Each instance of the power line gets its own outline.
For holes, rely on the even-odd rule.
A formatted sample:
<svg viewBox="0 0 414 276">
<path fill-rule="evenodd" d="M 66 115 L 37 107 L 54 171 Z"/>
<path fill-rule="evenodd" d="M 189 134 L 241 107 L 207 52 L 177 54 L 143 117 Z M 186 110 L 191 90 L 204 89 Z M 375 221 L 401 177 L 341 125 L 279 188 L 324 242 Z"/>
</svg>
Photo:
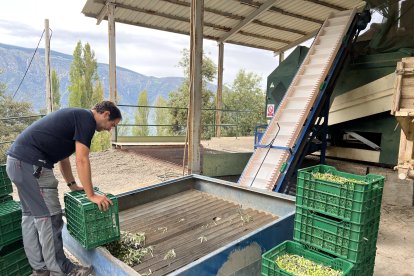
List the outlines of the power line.
<svg viewBox="0 0 414 276">
<path fill-rule="evenodd" d="M 18 86 L 16 90 L 13 95 L 12 99 L 14 100 L 14 98 L 24 80 L 27 73 L 32 63 L 34 57 L 38 49 L 40 43 L 43 37 L 45 31 L 44 29 L 40 38 L 36 48 L 34 52 L 30 61 L 29 65 L 28 65 L 23 77 Z"/>
</svg>

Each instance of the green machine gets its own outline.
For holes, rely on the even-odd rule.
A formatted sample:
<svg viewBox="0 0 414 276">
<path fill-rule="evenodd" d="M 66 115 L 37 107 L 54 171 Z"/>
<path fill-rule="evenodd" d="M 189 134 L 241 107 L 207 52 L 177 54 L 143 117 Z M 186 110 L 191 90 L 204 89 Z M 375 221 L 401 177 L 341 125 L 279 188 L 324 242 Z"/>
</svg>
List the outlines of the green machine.
<svg viewBox="0 0 414 276">
<path fill-rule="evenodd" d="M 390 114 L 390 110 L 385 112 L 379 113 L 329 126 L 328 131 L 330 139 L 330 145 L 338 147 L 363 149 L 368 150 L 380 150 L 379 163 L 393 166 L 397 164 L 400 138 L 400 128 L 396 119 Z M 394 52 L 363 55 L 349 61 L 339 77 L 331 99 L 331 103 L 335 97 L 366 84 L 379 79 L 394 72 L 398 61 L 403 57 L 412 56 L 413 52 L 408 49 L 401 49 Z M 350 135 L 354 133 L 364 138 L 364 139 L 356 139 Z M 365 139 L 371 143 L 366 143 Z M 390 108 L 392 103 L 389 102 Z"/>
<path fill-rule="evenodd" d="M 400 10 L 395 7 L 383 7 L 379 12 L 387 19 L 380 23 L 373 23 L 365 33 L 359 36 L 358 42 L 353 46 L 353 51 L 346 62 L 337 82 L 331 98 L 331 105 L 335 97 L 345 94 L 352 90 L 382 78 L 394 72 L 398 61 L 402 58 L 414 55 L 414 10 L 411 5 L 403 3 Z M 391 166 L 397 165 L 400 136 L 400 129 L 396 119 L 386 109 L 384 112 L 341 122 L 330 125 L 328 129 L 328 142 L 330 146 L 345 149 L 349 148 L 376 151 L 380 151 L 378 163 Z M 308 53 L 308 48 L 299 46 L 267 77 L 266 105 L 266 115 L 269 115 L 269 105 L 273 105 L 273 111 L 277 108 L 301 64 Z"/>
<path fill-rule="evenodd" d="M 307 54 L 309 49 L 304 46 L 298 46 L 268 77 L 267 80 L 266 107 L 273 104 L 275 108 L 277 107 L 283 98 L 292 80 Z"/>
<path fill-rule="evenodd" d="M 328 131 L 329 145 L 338 147 L 374 150 L 371 145 L 377 145 L 380 152 L 379 163 L 387 165 L 397 165 L 400 135 L 400 129 L 395 118 L 388 111 L 381 113 L 329 126 Z M 413 52 L 408 49 L 401 49 L 395 52 L 365 55 L 348 60 L 342 72 L 339 77 L 331 99 L 331 104 L 335 97 L 390 74 L 395 71 L 396 63 L 404 57 L 412 56 Z M 299 47 L 269 75 L 267 85 L 266 104 L 275 104 L 275 110 L 282 99 L 306 54 L 308 50 L 306 47 Z M 355 133 L 373 143 L 368 144 L 349 135 L 349 133 Z"/>
</svg>

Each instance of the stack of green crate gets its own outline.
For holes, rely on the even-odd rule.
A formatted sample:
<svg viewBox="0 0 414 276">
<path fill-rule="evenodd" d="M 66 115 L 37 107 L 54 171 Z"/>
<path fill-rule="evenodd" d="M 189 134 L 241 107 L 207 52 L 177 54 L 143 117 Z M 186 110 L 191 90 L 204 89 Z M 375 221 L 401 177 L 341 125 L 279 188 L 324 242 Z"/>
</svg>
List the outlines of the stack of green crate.
<svg viewBox="0 0 414 276">
<path fill-rule="evenodd" d="M 12 182 L 11 181 L 8 177 L 6 170 L 6 165 L 0 165 L 0 200 L 13 192 L 12 186 Z"/>
<path fill-rule="evenodd" d="M 65 214 L 67 221 L 67 227 L 68 231 L 84 248 L 89 249 L 120 239 L 119 217 L 118 210 L 118 201 L 116 197 L 110 194 L 105 194 L 114 204 L 106 211 L 100 211 L 97 204 L 91 202 L 83 191 L 73 191 L 64 194 L 65 210 Z M 104 195 L 104 193 L 97 190 L 94 190 L 96 194 Z"/>
<path fill-rule="evenodd" d="M 20 203 L 13 201 L 11 194 L 13 190 L 11 180 L 8 178 L 5 165 L 0 165 L 0 275 L 30 275 L 32 271 L 27 259 L 23 248 L 21 224 L 21 217 L 22 215 Z"/>
<path fill-rule="evenodd" d="M 383 176 L 371 174 L 363 176 L 341 172 L 330 166 L 318 165 L 308 168 L 298 170 L 298 176 L 296 198 L 296 211 L 294 229 L 294 240 L 322 251 L 349 261 L 354 264 L 352 275 L 373 275 L 380 218 L 380 212 L 384 180 Z"/>
</svg>

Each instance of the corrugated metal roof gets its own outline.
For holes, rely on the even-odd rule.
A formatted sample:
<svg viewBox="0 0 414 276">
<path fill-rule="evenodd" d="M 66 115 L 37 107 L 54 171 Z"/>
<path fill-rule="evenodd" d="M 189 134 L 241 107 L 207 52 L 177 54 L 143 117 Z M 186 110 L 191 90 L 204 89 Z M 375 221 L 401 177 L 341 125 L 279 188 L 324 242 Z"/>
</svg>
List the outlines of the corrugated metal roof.
<svg viewBox="0 0 414 276">
<path fill-rule="evenodd" d="M 357 7 L 363 7 L 366 2 L 358 0 L 280 0 L 275 2 L 270 7 L 223 41 L 230 43 L 278 52 L 283 51 L 296 45 L 314 35 L 330 12 L 336 12 Z M 82 12 L 89 17 L 97 18 L 105 11 L 107 2 L 115 3 L 115 18 L 116 22 L 145 27 L 183 34 L 189 34 L 190 26 L 190 0 L 87 0 Z M 271 0 L 204 0 L 204 38 L 220 41 L 244 20 L 257 10 L 260 6 L 269 2 Z"/>
</svg>

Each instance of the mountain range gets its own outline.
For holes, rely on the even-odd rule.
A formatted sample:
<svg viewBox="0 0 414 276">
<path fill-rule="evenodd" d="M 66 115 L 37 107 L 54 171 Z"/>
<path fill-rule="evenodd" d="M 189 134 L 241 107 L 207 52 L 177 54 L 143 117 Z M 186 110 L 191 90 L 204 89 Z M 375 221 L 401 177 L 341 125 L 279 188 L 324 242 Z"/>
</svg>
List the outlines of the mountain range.
<svg viewBox="0 0 414 276">
<path fill-rule="evenodd" d="M 0 82 L 7 85 L 6 94 L 12 95 L 16 92 L 14 99 L 18 101 L 27 101 L 31 102 L 35 111 L 45 108 L 45 49 L 39 48 L 36 54 L 20 88 L 17 93 L 16 90 L 23 77 L 34 52 L 34 49 L 26 48 L 10 45 L 0 44 L 0 70 L 3 72 L 0 75 Z M 120 99 L 119 104 L 137 105 L 138 94 L 144 90 L 148 91 L 148 97 L 149 105 L 154 105 L 158 95 L 167 99 L 170 92 L 177 89 L 182 83 L 185 78 L 177 77 L 160 77 L 147 76 L 121 67 L 117 67 L 117 88 Z M 60 82 L 61 106 L 65 108 L 68 104 L 69 71 L 73 56 L 54 51 L 51 51 L 50 56 L 51 68 L 57 72 Z M 105 98 L 108 98 L 109 90 L 109 76 L 108 72 L 109 68 L 109 64 L 98 63 L 98 74 L 100 79 L 103 83 Z"/>
</svg>

